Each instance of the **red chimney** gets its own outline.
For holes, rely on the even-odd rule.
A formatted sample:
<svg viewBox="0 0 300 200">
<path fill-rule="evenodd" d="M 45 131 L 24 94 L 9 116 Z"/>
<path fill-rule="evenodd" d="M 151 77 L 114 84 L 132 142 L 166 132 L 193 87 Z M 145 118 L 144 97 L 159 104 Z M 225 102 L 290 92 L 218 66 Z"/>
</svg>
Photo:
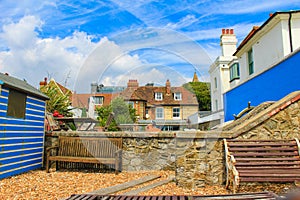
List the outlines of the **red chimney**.
<svg viewBox="0 0 300 200">
<path fill-rule="evenodd" d="M 47 84 L 47 77 L 45 77 L 43 82 L 42 80 L 40 83 L 40 87 L 48 85 Z"/>
<path fill-rule="evenodd" d="M 269 13 L 269 17 L 272 17 L 273 15 L 273 13 Z"/>
<path fill-rule="evenodd" d="M 169 95 L 171 94 L 171 84 L 169 80 L 169 78 L 166 82 L 166 94 Z"/>
<path fill-rule="evenodd" d="M 139 86 L 139 84 L 137 80 L 129 80 L 127 84 L 128 89 L 129 88 L 132 88 L 137 89 Z"/>
</svg>

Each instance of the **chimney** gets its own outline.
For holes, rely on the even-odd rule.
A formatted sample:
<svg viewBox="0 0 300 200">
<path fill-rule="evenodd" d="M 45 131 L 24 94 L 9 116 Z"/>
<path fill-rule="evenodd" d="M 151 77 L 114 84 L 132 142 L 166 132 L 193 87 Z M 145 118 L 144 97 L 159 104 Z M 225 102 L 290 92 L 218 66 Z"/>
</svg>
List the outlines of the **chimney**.
<svg viewBox="0 0 300 200">
<path fill-rule="evenodd" d="M 236 50 L 237 39 L 235 34 L 234 33 L 234 29 L 222 29 L 222 35 L 220 37 L 220 45 L 222 49 L 222 56 L 232 56 Z"/>
<path fill-rule="evenodd" d="M 169 80 L 169 78 L 166 82 L 166 94 L 169 95 L 171 94 L 171 84 Z"/>
<path fill-rule="evenodd" d="M 137 80 L 129 80 L 127 84 L 127 88 L 131 88 L 136 89 L 139 87 L 139 84 Z"/>
<path fill-rule="evenodd" d="M 93 94 L 97 93 L 97 89 L 98 87 L 97 83 L 91 83 L 91 94 Z"/>
<path fill-rule="evenodd" d="M 269 17 L 272 17 L 273 15 L 273 13 L 269 13 Z"/>
<path fill-rule="evenodd" d="M 46 78 L 45 76 L 44 81 L 41 81 L 40 84 L 39 82 L 40 88 L 47 85 L 47 76 Z"/>
</svg>

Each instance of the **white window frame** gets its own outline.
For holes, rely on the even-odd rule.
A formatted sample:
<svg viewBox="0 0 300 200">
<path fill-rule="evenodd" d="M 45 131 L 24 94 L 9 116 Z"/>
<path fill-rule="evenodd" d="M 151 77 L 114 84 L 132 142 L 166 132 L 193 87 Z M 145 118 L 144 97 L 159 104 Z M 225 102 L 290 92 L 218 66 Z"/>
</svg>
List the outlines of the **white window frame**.
<svg viewBox="0 0 300 200">
<path fill-rule="evenodd" d="M 174 95 L 174 100 L 179 101 L 183 100 L 182 99 L 182 93 L 180 92 L 175 92 Z"/>
<path fill-rule="evenodd" d="M 157 107 L 155 111 L 155 115 L 156 119 L 164 119 L 164 108 L 162 107 Z M 160 115 L 157 114 L 161 113 L 160 114 Z"/>
<path fill-rule="evenodd" d="M 173 119 L 180 119 L 180 107 L 173 107 L 172 109 L 172 113 Z M 179 115 L 178 116 L 174 116 L 175 113 Z M 177 110 L 179 111 L 176 110 L 174 113 L 174 109 L 179 109 Z"/>
<path fill-rule="evenodd" d="M 103 105 L 104 101 L 104 97 L 102 96 L 93 96 L 93 100 L 95 105 Z M 100 103 L 96 103 L 96 98 L 102 99 L 102 104 L 100 100 Z"/>
<path fill-rule="evenodd" d="M 156 92 L 155 95 L 155 100 L 162 101 L 163 99 L 163 94 L 160 92 Z"/>
</svg>

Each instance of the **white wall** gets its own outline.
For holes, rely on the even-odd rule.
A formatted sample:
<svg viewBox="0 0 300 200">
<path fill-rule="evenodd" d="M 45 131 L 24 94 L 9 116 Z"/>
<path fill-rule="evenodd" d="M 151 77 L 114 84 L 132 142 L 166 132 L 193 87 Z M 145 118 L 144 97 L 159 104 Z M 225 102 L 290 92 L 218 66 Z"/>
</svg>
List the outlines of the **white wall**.
<svg viewBox="0 0 300 200">
<path fill-rule="evenodd" d="M 291 53 L 290 48 L 288 21 L 287 17 L 283 17 L 279 22 L 269 29 L 268 24 L 261 30 L 262 36 L 254 41 L 252 40 L 248 42 L 253 44 L 247 46 L 249 47 L 244 49 L 242 54 L 239 58 L 240 72 L 240 81 L 241 83 L 252 77 L 253 77 L 269 68 L 280 61 L 286 56 Z M 293 50 L 294 50 L 300 47 L 300 14 L 298 19 L 296 15 L 292 20 L 292 32 Z M 248 68 L 248 51 L 252 48 L 253 52 L 254 68 L 254 73 L 251 75 L 249 75 Z"/>
</svg>

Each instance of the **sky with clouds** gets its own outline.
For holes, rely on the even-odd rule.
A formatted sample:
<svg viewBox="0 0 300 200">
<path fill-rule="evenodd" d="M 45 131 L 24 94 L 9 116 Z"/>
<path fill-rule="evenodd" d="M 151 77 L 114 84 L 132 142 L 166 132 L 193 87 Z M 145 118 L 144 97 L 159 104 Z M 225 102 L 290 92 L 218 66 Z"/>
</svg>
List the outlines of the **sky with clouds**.
<svg viewBox="0 0 300 200">
<path fill-rule="evenodd" d="M 0 72 L 6 72 L 13 76 L 23 79 L 35 86 L 45 77 L 53 78 L 62 84 L 80 93 L 90 91 L 90 84 L 94 82 L 106 85 L 125 85 L 128 79 L 138 79 L 141 85 L 150 82 L 160 85 L 165 83 L 166 79 L 170 79 L 172 85 L 179 85 L 190 80 L 195 70 L 202 81 L 208 81 L 208 69 L 210 65 L 220 53 L 219 39 L 222 28 L 233 28 L 240 43 L 254 25 L 260 25 L 268 19 L 269 13 L 300 9 L 300 0 L 278 0 L 274 1 L 266 0 L 257 1 L 251 0 L 136 0 L 63 0 L 59 1 L 35 0 L 21 0 L 17 1 L 5 0 L 0 0 Z"/>
</svg>

